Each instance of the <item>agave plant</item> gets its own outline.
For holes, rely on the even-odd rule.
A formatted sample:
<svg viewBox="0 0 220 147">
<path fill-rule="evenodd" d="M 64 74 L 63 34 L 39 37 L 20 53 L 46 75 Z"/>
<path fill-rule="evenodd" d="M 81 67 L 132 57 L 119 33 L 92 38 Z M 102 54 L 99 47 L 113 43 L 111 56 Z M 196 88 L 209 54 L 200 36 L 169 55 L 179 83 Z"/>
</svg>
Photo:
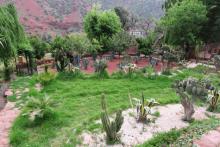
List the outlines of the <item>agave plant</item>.
<svg viewBox="0 0 220 147">
<path fill-rule="evenodd" d="M 219 92 L 216 88 L 216 90 L 214 90 L 213 94 L 210 95 L 208 100 L 209 102 L 209 106 L 208 110 L 212 112 L 216 110 L 218 106 L 219 96 Z"/>
<path fill-rule="evenodd" d="M 137 117 L 137 121 L 140 122 L 144 122 L 148 121 L 148 115 L 151 115 L 152 113 L 152 107 L 153 107 L 159 104 L 155 99 L 147 99 L 146 102 L 143 94 L 142 92 L 142 97 L 141 99 L 135 98 L 131 99 L 136 102 Z"/>
<path fill-rule="evenodd" d="M 38 118 L 42 119 L 46 117 L 47 115 L 52 113 L 53 109 L 52 108 L 54 105 L 54 103 L 49 96 L 46 95 L 42 98 L 38 98 L 30 97 L 26 104 L 26 110 L 24 114 L 23 112 L 23 116 L 28 116 L 28 117 L 30 121 L 34 121 Z"/>
</svg>

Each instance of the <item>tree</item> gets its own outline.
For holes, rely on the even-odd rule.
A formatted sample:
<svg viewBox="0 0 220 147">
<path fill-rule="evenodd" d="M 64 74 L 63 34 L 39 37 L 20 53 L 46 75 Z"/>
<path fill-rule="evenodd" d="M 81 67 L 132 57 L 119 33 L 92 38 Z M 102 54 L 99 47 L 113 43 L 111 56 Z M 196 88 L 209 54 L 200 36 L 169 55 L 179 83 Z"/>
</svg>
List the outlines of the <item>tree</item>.
<svg viewBox="0 0 220 147">
<path fill-rule="evenodd" d="M 117 52 L 119 54 L 119 58 L 122 52 L 123 52 L 130 47 L 135 44 L 134 40 L 133 39 L 127 32 L 123 31 L 120 32 L 116 34 L 110 39 L 111 49 L 113 52 Z"/>
<path fill-rule="evenodd" d="M 148 36 L 145 38 L 137 38 L 138 47 L 138 51 L 140 54 L 144 54 L 145 56 L 148 55 L 152 54 L 154 49 L 153 46 L 156 39 L 156 34 L 153 32 L 149 32 Z"/>
<path fill-rule="evenodd" d="M 186 58 L 190 58 L 195 56 L 195 48 L 196 44 L 201 38 L 199 35 L 200 32 L 204 23 L 206 23 L 207 19 L 206 15 L 207 13 L 206 7 L 201 1 L 197 0 L 183 0 L 182 2 L 178 2 L 174 4 L 171 8 L 167 10 L 166 15 L 162 18 L 161 25 L 164 29 L 166 31 L 165 42 L 171 45 L 181 46 L 181 47 L 185 52 L 185 56 Z"/>
<path fill-rule="evenodd" d="M 128 31 L 132 24 L 131 21 L 130 15 L 128 11 L 122 7 L 115 7 L 114 10 L 119 17 L 122 25 L 122 28 L 126 31 Z"/>
<path fill-rule="evenodd" d="M 52 43 L 53 55 L 55 59 L 56 65 L 58 71 L 63 72 L 67 66 L 69 62 L 67 55 L 68 48 L 67 47 L 67 42 L 65 38 L 58 36 L 57 35 L 55 39 L 54 39 Z"/>
<path fill-rule="evenodd" d="M 44 56 L 46 52 L 46 50 L 50 48 L 50 45 L 44 41 L 40 38 L 36 36 L 33 36 L 29 38 L 31 46 L 33 47 L 34 51 L 34 55 L 36 59 L 42 59 Z"/>
<path fill-rule="evenodd" d="M 220 41 L 220 9 L 220 1 L 218 0 L 203 0 L 205 5 L 207 6 L 208 13 L 207 14 L 208 19 L 207 23 L 205 23 L 201 32 L 201 36 L 203 37 L 204 42 L 216 42 Z"/>
<path fill-rule="evenodd" d="M 102 46 L 102 50 L 105 51 L 109 49 L 109 47 L 108 40 L 115 34 L 121 31 L 121 23 L 119 18 L 114 11 L 109 10 L 107 11 L 101 11 L 99 8 L 95 7 L 89 12 L 88 12 L 84 19 L 84 29 L 87 34 L 88 38 L 92 41 L 94 39 L 98 40 L 101 46 Z"/>
<path fill-rule="evenodd" d="M 70 51 L 74 52 L 76 54 L 81 56 L 89 51 L 88 50 L 88 49 L 90 45 L 90 41 L 85 34 L 75 34 L 67 36 L 67 42 L 68 46 L 70 49 Z"/>
<path fill-rule="evenodd" d="M 0 7 L 0 34 L 1 38 L 0 53 L 0 61 L 2 61 L 4 65 L 5 69 L 5 76 L 6 80 L 9 80 L 10 78 L 10 71 L 9 66 L 12 59 L 15 58 L 17 51 L 18 46 L 25 43 L 26 41 L 25 33 L 24 32 L 22 27 L 19 22 L 16 10 L 14 6 L 15 5 L 9 4 L 8 5 Z"/>
<path fill-rule="evenodd" d="M 204 5 L 206 5 L 208 13 L 207 12 L 208 21 L 204 24 L 202 29 L 200 33 L 204 42 L 208 43 L 209 42 L 215 42 L 220 41 L 220 34 L 220 4 L 219 0 L 199 0 L 202 1 Z M 163 6 L 163 7 L 166 11 L 173 6 L 174 6 L 174 4 L 184 0 L 166 0 Z"/>
</svg>

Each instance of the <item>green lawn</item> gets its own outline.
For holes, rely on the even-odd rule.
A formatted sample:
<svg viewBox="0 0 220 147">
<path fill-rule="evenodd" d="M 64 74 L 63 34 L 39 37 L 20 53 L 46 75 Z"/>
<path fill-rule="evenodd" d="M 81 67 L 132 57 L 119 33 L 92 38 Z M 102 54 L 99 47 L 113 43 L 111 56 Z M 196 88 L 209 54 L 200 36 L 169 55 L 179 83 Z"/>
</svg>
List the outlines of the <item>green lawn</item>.
<svg viewBox="0 0 220 147">
<path fill-rule="evenodd" d="M 95 120 L 99 119 L 100 113 L 100 94 L 105 93 L 106 95 L 109 111 L 114 112 L 119 109 L 125 109 L 130 107 L 128 96 L 129 91 L 133 97 L 139 97 L 143 91 L 146 98 L 155 98 L 162 104 L 175 103 L 179 101 L 179 100 L 175 93 L 171 88 L 173 81 L 177 79 L 182 79 L 189 76 L 204 77 L 200 73 L 190 70 L 185 70 L 184 72 L 172 78 L 170 78 L 163 76 L 158 77 L 154 80 L 148 79 L 144 77 L 140 76 L 131 79 L 127 78 L 118 78 L 120 79 L 112 78 L 100 80 L 90 77 L 70 79 L 68 80 L 61 80 L 57 79 L 47 86 L 39 93 L 34 90 L 35 78 L 29 77 L 21 77 L 12 83 L 12 87 L 15 89 L 22 89 L 25 87 L 30 87 L 30 92 L 23 95 L 20 101 L 23 102 L 27 100 L 27 96 L 42 97 L 45 93 L 53 98 L 57 105 L 55 109 L 55 116 L 47 119 L 45 122 L 37 126 L 30 125 L 25 117 L 19 116 L 16 120 L 12 128 L 10 135 L 10 139 L 12 146 L 21 147 L 28 146 L 32 147 L 61 146 L 72 146 L 79 142 L 77 135 L 85 129 L 93 131 L 94 129 L 102 127 L 94 124 Z M 215 83 L 219 83 L 219 79 L 215 75 L 211 76 Z M 11 96 L 10 100 L 15 100 L 15 96 Z"/>
</svg>

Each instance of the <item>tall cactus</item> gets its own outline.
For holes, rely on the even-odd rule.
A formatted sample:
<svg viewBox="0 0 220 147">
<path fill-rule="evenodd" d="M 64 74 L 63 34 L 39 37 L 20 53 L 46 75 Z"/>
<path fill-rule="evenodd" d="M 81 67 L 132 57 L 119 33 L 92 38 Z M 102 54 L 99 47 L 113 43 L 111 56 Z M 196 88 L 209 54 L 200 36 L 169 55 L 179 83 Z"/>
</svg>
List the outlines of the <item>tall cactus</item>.
<svg viewBox="0 0 220 147">
<path fill-rule="evenodd" d="M 122 111 L 120 109 L 116 114 L 116 116 L 115 121 L 113 121 L 111 122 L 108 115 L 107 110 L 105 97 L 106 96 L 102 95 L 101 100 L 101 104 L 102 110 L 101 115 L 101 119 L 103 126 L 104 129 L 106 133 L 107 137 L 107 143 L 113 143 L 119 140 L 118 134 L 117 134 L 121 128 L 121 127 L 123 123 L 124 119 L 122 115 Z"/>
</svg>

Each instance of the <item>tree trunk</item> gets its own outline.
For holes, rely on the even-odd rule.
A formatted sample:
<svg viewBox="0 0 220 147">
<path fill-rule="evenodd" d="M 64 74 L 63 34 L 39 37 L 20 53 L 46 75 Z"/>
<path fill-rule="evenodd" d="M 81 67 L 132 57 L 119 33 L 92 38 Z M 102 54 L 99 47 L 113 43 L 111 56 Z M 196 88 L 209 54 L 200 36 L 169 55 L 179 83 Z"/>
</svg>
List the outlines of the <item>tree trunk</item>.
<svg viewBox="0 0 220 147">
<path fill-rule="evenodd" d="M 181 102 L 181 103 L 184 108 L 184 113 L 185 115 L 183 119 L 185 121 L 191 121 L 192 119 L 192 117 L 195 112 L 194 108 L 193 103 L 188 97 L 189 96 L 184 96 L 186 97 L 182 97 Z"/>
</svg>

